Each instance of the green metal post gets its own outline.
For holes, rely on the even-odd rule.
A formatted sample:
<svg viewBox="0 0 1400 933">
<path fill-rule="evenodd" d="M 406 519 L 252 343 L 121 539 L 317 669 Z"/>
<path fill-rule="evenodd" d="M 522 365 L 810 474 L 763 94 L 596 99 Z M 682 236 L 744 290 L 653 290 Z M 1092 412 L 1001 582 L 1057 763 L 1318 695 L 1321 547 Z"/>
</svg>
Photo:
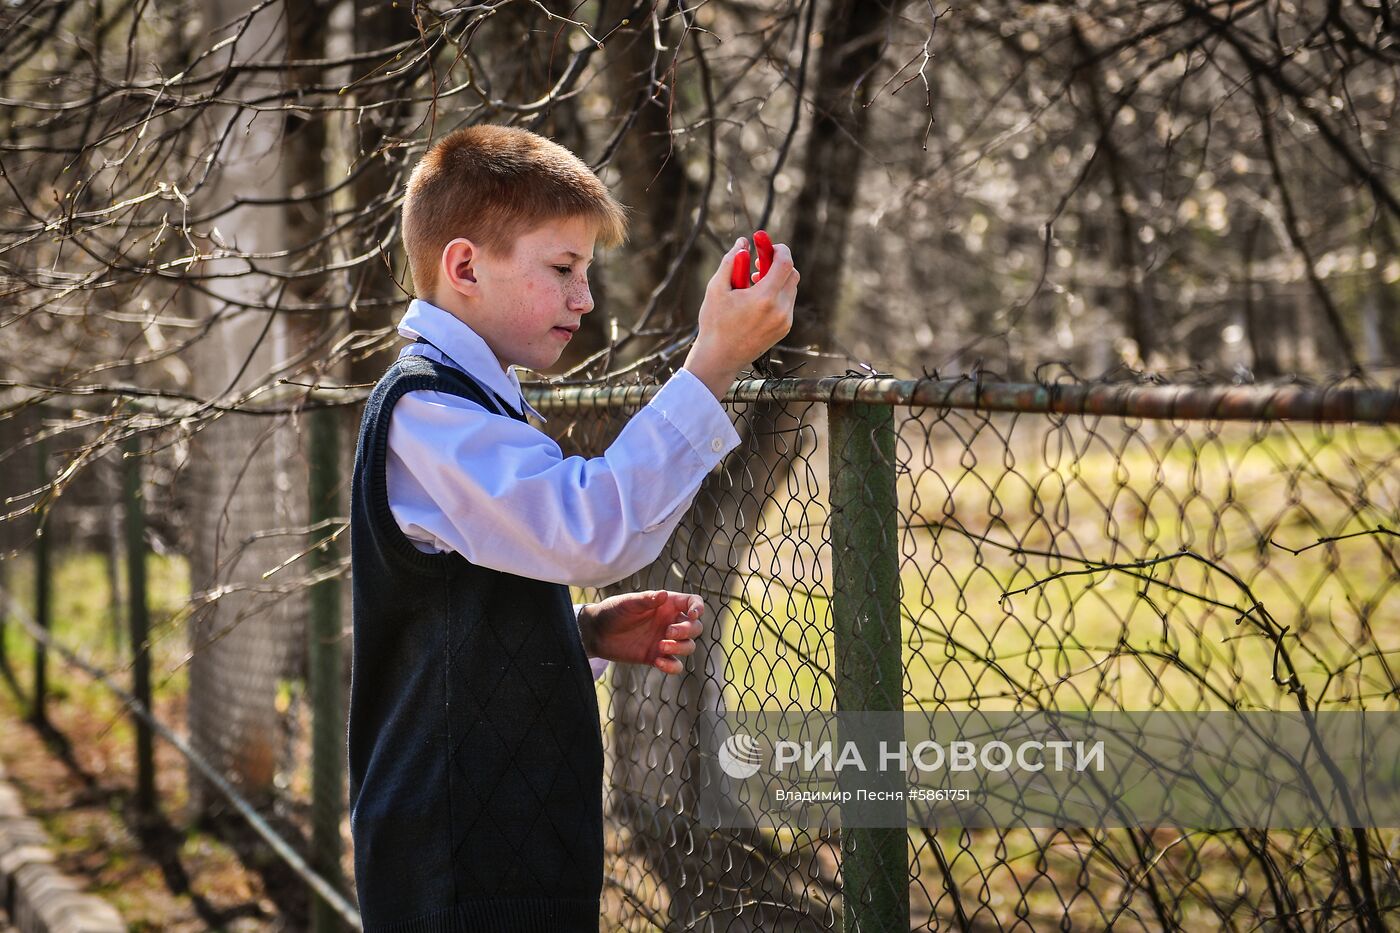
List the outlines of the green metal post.
<svg viewBox="0 0 1400 933">
<path fill-rule="evenodd" d="M 145 528 L 138 441 L 133 436 L 122 444 L 123 464 L 129 636 L 133 657 L 133 696 L 149 711 L 153 712 L 151 695 L 148 638 L 149 624 L 146 567 Z M 154 812 L 155 796 L 152 730 L 146 720 L 133 714 L 136 737 L 137 785 L 136 804 L 139 812 L 149 814 Z"/>
<path fill-rule="evenodd" d="M 829 459 L 831 491 L 830 539 L 833 567 L 832 619 L 836 665 L 835 694 L 837 714 L 886 713 L 886 717 L 869 717 L 854 739 L 865 761 L 878 762 L 878 740 L 903 741 L 903 729 L 893 714 L 902 710 L 903 683 L 894 422 L 892 406 L 879 404 L 839 403 L 829 405 Z M 876 933 L 909 929 L 908 837 L 904 822 L 905 803 L 877 806 L 885 826 L 842 827 L 843 924 L 847 933 Z M 888 775 L 885 783 L 903 788 L 903 774 Z"/>
<path fill-rule="evenodd" d="M 312 867 L 337 890 L 344 890 L 340 868 L 344 737 L 345 722 L 341 672 L 340 594 L 337 579 L 325 579 L 313 585 L 309 593 L 309 690 L 313 712 L 312 735 Z M 328 524 L 337 514 L 339 431 L 340 414 L 333 407 L 312 411 L 308 417 L 309 469 L 309 514 L 312 542 L 321 542 L 308 554 L 308 572 L 313 575 L 324 572 L 336 562 L 337 550 Z M 335 911 L 323 899 L 315 898 L 312 928 L 317 933 L 341 929 L 342 925 Z"/>
<path fill-rule="evenodd" d="M 51 630 L 51 608 L 52 574 L 50 544 L 48 532 L 49 516 L 47 507 L 40 519 L 34 543 L 35 567 L 35 619 L 38 626 L 47 632 Z M 46 712 L 47 648 L 43 643 L 35 641 L 32 719 L 37 726 L 48 727 Z M 41 486 L 49 481 L 47 466 L 47 443 L 41 438 L 35 444 L 38 482 Z"/>
</svg>

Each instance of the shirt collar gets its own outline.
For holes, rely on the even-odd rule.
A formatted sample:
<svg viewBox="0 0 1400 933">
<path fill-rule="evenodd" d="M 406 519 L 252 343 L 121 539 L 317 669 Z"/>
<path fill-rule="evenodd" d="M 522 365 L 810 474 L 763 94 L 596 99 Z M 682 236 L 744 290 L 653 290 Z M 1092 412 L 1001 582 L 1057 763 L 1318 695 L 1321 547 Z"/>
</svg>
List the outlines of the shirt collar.
<svg viewBox="0 0 1400 933">
<path fill-rule="evenodd" d="M 543 416 L 526 402 L 513 366 L 503 370 L 493 351 L 483 338 L 468 325 L 449 312 L 421 299 L 413 299 L 398 325 L 398 334 L 410 340 L 421 338 L 439 350 L 450 364 L 481 382 L 519 412 L 524 408 L 543 421 Z"/>
</svg>

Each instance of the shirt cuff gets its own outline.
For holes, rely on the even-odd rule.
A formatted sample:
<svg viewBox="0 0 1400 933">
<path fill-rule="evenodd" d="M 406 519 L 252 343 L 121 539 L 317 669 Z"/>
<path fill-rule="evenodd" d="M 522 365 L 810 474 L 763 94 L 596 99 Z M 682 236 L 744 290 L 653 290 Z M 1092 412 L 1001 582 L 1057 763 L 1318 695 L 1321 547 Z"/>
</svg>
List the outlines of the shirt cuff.
<svg viewBox="0 0 1400 933">
<path fill-rule="evenodd" d="M 704 463 L 707 472 L 721 462 L 726 454 L 740 444 L 740 438 L 724 408 L 709 389 L 690 371 L 681 368 L 666 383 L 651 400 L 650 406 L 659 411 L 666 420 L 677 429 Z"/>
</svg>

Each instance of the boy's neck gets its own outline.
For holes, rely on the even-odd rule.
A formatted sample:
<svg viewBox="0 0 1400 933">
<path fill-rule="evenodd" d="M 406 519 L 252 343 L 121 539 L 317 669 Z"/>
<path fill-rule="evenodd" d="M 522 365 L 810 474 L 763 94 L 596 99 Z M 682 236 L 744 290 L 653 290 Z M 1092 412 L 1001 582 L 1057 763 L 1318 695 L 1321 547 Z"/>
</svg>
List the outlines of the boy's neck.
<svg viewBox="0 0 1400 933">
<path fill-rule="evenodd" d="M 464 305 L 459 296 L 457 301 L 446 300 L 436 294 L 425 299 L 429 303 L 446 312 L 472 329 L 486 344 L 503 373 L 509 374 L 509 365 L 503 361 L 488 337 L 477 324 L 474 320 L 469 308 Z"/>
</svg>

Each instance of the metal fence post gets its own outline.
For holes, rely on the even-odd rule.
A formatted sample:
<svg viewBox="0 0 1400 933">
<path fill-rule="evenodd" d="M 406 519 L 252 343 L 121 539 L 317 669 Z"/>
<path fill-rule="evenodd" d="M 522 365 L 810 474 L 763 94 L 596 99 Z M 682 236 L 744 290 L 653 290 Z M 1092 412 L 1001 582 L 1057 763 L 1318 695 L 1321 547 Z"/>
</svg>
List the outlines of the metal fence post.
<svg viewBox="0 0 1400 933">
<path fill-rule="evenodd" d="M 340 867 L 344 734 L 345 726 L 341 680 L 341 622 L 339 581 L 332 577 L 314 583 L 309 592 L 308 676 L 312 710 L 312 866 L 333 888 L 344 890 Z M 313 547 L 308 555 L 307 572 L 314 577 L 327 572 L 337 561 L 337 549 L 330 526 L 337 514 L 339 431 L 339 414 L 335 408 L 321 408 L 308 413 L 309 476 L 309 522 Z M 312 930 L 320 933 L 343 928 L 334 907 L 313 894 Z"/>
<path fill-rule="evenodd" d="M 132 692 L 143 708 L 153 712 L 151 695 L 148 639 L 149 625 L 146 567 L 145 528 L 138 441 L 133 435 L 122 443 L 122 456 L 127 568 L 127 611 L 132 658 Z M 132 715 L 136 741 L 137 781 L 136 806 L 141 813 L 151 814 L 155 807 L 153 736 L 149 723 L 140 716 Z"/>
<path fill-rule="evenodd" d="M 903 681 L 894 415 L 891 405 L 834 402 L 829 405 L 830 541 L 833 567 L 832 620 L 836 664 L 835 695 L 837 713 L 903 711 Z M 871 933 L 909 929 L 908 840 L 904 821 L 905 803 L 876 808 L 886 826 L 842 828 L 843 921 L 846 933 Z M 877 737 L 903 741 L 902 725 L 894 729 L 893 716 L 877 717 L 859 731 L 858 745 L 878 746 Z M 868 767 L 878 760 L 878 748 L 860 748 Z M 903 788 L 903 774 L 887 776 Z"/>
</svg>

